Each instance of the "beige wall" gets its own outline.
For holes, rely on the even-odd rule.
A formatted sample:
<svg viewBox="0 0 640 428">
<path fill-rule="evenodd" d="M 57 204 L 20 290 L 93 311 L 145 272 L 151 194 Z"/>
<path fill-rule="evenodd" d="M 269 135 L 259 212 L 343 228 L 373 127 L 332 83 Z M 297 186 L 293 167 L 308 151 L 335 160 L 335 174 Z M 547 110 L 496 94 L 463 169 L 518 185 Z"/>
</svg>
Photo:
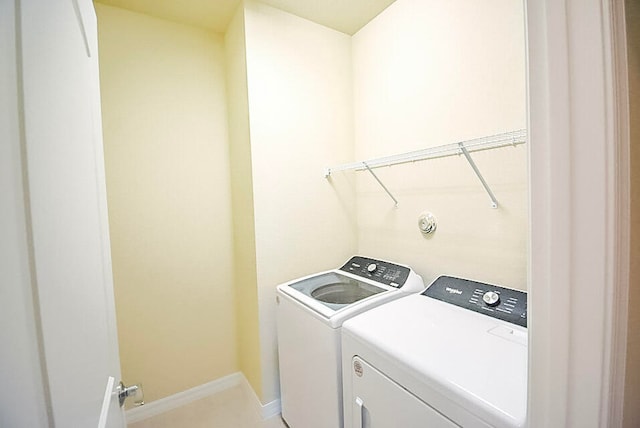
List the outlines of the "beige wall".
<svg viewBox="0 0 640 428">
<path fill-rule="evenodd" d="M 275 288 L 277 284 L 304 275 L 336 267 L 344 262 L 355 251 L 354 200 L 349 178 L 330 181 L 323 179 L 323 170 L 328 165 L 353 160 L 352 132 L 351 61 L 350 37 L 338 32 L 255 2 L 246 2 L 245 14 L 249 106 L 255 223 L 256 261 L 258 286 L 262 373 L 262 399 L 266 403 L 279 397 L 275 316 Z"/>
<path fill-rule="evenodd" d="M 625 1 L 626 10 L 627 46 L 629 83 L 630 119 L 630 138 L 631 210 L 631 236 L 629 298 L 628 303 L 629 311 L 627 353 L 626 362 L 625 402 L 623 424 L 625 428 L 634 428 L 640 426 L 640 313 L 637 309 L 640 305 L 640 24 L 640 1 L 634 0 Z"/>
<path fill-rule="evenodd" d="M 246 57 L 244 26 L 244 8 L 240 5 L 225 35 L 225 45 L 227 88 L 227 100 L 229 111 L 229 131 L 232 195 L 234 248 L 234 284 L 236 296 L 237 344 L 237 351 L 239 367 L 262 400 L 262 377 L 261 373 L 257 278 L 256 267 L 256 254 L 251 153 L 249 129 L 249 110 L 248 103 Z"/>
<path fill-rule="evenodd" d="M 491 210 L 486 194 L 464 159 L 457 157 L 379 170 L 379 174 L 401 202 L 397 209 L 373 180 L 365 173 L 336 173 L 327 181 L 322 176 L 325 167 L 525 127 L 524 33 L 521 3 L 508 0 L 496 0 L 476 7 L 465 2 L 399 0 L 352 38 L 257 2 L 248 1 L 238 10 L 224 38 L 200 30 L 99 5 L 102 88 L 110 214 L 123 372 L 128 382 L 144 381 L 148 402 L 241 369 L 264 404 L 279 397 L 274 296 L 276 284 L 314 272 L 337 267 L 355 252 L 410 264 L 429 281 L 443 272 L 526 289 L 526 148 L 520 146 L 473 155 L 502 206 Z M 417 230 L 417 215 L 424 210 L 432 210 L 439 220 L 437 235 L 425 240 Z"/>
<path fill-rule="evenodd" d="M 123 379 L 128 383 L 143 382 L 147 402 L 214 380 L 237 370 L 232 275 L 232 249 L 228 144 L 223 41 L 222 37 L 202 30 L 98 4 L 100 66 L 107 184 L 114 278 Z"/>
<path fill-rule="evenodd" d="M 353 66 L 356 160 L 405 152 L 526 127 L 525 63 L 523 6 L 521 1 L 501 0 L 474 2 L 459 0 L 398 0 L 353 36 Z M 358 253 L 407 263 L 423 276 L 426 283 L 444 273 L 525 289 L 527 285 L 527 147 L 519 146 L 477 153 L 472 156 L 499 201 L 500 209 L 492 209 L 487 195 L 464 157 L 452 157 L 378 169 L 377 173 L 399 202 L 398 209 L 376 182 L 367 173 L 357 173 L 358 233 Z M 438 220 L 437 232 L 430 238 L 423 238 L 417 227 L 418 215 L 425 210 L 431 211 Z"/>
</svg>

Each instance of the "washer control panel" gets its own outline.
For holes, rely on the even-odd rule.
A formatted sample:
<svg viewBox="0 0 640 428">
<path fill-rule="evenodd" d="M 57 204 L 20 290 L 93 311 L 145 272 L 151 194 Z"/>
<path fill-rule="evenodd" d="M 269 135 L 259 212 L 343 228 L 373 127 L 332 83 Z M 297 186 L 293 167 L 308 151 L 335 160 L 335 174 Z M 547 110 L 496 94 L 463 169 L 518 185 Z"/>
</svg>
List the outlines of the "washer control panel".
<svg viewBox="0 0 640 428">
<path fill-rule="evenodd" d="M 398 265 L 384 261 L 358 256 L 353 256 L 340 270 L 354 274 L 366 278 L 397 288 L 401 288 L 405 283 L 410 273 L 410 268 Z"/>
<path fill-rule="evenodd" d="M 522 326 L 527 328 L 527 296 L 526 292 L 478 282 L 449 276 L 439 276 L 422 294 L 429 297 L 496 318 Z"/>
</svg>

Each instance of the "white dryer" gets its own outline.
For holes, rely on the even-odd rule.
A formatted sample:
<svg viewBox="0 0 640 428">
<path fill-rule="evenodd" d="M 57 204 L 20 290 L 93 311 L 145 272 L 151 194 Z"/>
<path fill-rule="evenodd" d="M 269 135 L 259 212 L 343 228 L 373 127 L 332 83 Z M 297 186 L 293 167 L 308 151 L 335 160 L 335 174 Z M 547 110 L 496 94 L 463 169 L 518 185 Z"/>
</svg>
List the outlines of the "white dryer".
<svg viewBox="0 0 640 428">
<path fill-rule="evenodd" d="M 408 296 L 366 312 L 345 322 L 342 331 L 344 406 L 345 428 L 366 428 L 483 427 L 516 428 L 525 427 L 527 394 L 527 337 L 526 292 L 458 278 L 443 276 L 435 280 L 423 293 Z"/>
<path fill-rule="evenodd" d="M 277 320 L 282 416 L 290 428 L 339 428 L 343 427 L 342 406 L 341 327 L 344 321 L 365 311 L 406 295 L 424 290 L 423 279 L 407 266 L 359 256 L 355 256 L 338 269 L 312 275 L 277 286 Z"/>
</svg>

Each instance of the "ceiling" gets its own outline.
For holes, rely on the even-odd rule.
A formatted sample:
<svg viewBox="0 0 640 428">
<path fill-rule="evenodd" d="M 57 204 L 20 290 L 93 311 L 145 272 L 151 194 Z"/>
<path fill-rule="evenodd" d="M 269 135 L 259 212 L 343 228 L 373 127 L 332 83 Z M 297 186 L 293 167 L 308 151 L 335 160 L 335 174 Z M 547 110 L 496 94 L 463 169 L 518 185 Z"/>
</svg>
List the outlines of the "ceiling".
<svg viewBox="0 0 640 428">
<path fill-rule="evenodd" d="M 290 13 L 347 34 L 351 36 L 396 0 L 261 0 L 261 2 Z M 138 12 L 165 19 L 206 28 L 223 34 L 241 0 L 94 0 L 97 2 Z"/>
</svg>

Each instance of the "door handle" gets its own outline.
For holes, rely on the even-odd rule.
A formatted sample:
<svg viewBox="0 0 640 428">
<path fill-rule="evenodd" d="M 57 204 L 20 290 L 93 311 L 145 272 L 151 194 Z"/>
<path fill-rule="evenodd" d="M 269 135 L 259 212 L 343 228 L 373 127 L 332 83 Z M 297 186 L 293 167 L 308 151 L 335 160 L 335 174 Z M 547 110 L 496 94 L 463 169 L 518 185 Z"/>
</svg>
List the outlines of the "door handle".
<svg viewBox="0 0 640 428">
<path fill-rule="evenodd" d="M 113 386 L 115 382 L 115 378 L 109 375 L 107 382 L 107 384 L 104 396 L 101 410 L 98 423 L 98 428 L 105 428 L 106 426 L 108 415 L 113 393 Z"/>
<path fill-rule="evenodd" d="M 356 428 L 364 428 L 364 404 L 363 400 L 359 397 L 356 397 L 355 402 L 356 406 L 355 425 Z"/>
<path fill-rule="evenodd" d="M 134 384 L 129 386 L 125 386 L 123 382 L 121 381 L 116 389 L 118 396 L 120 408 L 124 405 L 125 400 L 130 397 L 134 397 L 134 405 L 139 406 L 144 405 L 144 396 L 142 386 L 142 384 Z"/>
</svg>

